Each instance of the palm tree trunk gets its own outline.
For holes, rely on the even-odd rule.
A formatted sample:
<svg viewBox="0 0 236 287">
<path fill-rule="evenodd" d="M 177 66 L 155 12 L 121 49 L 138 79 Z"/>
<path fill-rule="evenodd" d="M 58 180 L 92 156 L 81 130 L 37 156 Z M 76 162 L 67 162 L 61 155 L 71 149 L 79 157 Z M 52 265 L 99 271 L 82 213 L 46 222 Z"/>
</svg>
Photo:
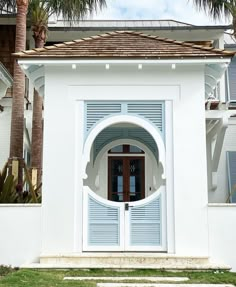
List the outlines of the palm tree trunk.
<svg viewBox="0 0 236 287">
<path fill-rule="evenodd" d="M 42 116 L 43 100 L 36 90 L 34 90 L 33 109 L 32 131 L 31 152 L 31 168 L 37 170 L 37 184 L 38 186 L 41 182 L 42 172 L 42 162 L 43 140 L 43 133 Z M 35 41 L 35 46 L 36 48 L 40 48 L 44 47 L 45 41 L 45 39 L 44 34 L 39 33 L 35 33 L 35 31 L 33 31 L 34 33 L 33 37 Z"/>
<path fill-rule="evenodd" d="M 19 162 L 19 169 L 18 180 L 21 184 L 22 180 L 23 154 L 24 127 L 24 106 L 25 84 L 25 75 L 15 60 L 14 65 L 14 73 L 13 92 L 12 107 L 11 126 L 10 149 L 10 160 L 15 157 Z M 28 0 L 17 0 L 16 31 L 15 51 L 18 52 L 25 49 L 26 37 L 26 18 L 28 6 Z"/>
<path fill-rule="evenodd" d="M 43 139 L 43 132 L 42 117 L 42 113 L 43 101 L 41 95 L 40 97 L 38 93 L 35 89 L 34 91 L 33 108 L 32 130 L 31 153 L 31 166 L 32 170 L 33 168 L 37 170 L 37 186 L 41 183 L 42 169 L 42 159 Z"/>
</svg>

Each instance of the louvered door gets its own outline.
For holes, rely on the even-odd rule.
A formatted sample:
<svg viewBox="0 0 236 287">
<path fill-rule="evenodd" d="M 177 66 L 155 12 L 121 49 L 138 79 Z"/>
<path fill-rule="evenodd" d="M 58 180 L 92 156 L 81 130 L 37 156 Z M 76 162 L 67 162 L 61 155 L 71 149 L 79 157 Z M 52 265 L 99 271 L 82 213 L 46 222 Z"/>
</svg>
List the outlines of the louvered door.
<svg viewBox="0 0 236 287">
<path fill-rule="evenodd" d="M 87 188 L 86 186 L 84 191 L 83 236 L 83 245 L 84 251 L 166 251 L 166 235 L 165 212 L 165 194 L 164 190 L 160 190 L 152 195 L 145 199 L 134 202 L 115 202 L 103 199 Z"/>
<path fill-rule="evenodd" d="M 151 196 L 141 201 L 133 202 L 126 203 L 125 210 L 125 249 L 129 251 L 165 251 L 166 249 L 165 213 L 164 192 L 156 192 Z"/>
</svg>

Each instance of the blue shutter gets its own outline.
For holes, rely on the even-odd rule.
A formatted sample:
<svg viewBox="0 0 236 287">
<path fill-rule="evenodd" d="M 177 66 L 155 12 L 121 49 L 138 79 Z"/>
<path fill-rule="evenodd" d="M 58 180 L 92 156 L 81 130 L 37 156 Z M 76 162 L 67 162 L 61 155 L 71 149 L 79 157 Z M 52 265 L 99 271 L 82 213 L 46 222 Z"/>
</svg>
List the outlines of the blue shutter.
<svg viewBox="0 0 236 287">
<path fill-rule="evenodd" d="M 99 202 L 95 199 L 89 196 L 88 203 L 88 246 L 120 246 L 120 212 L 119 207 L 109 206 L 103 203 Z"/>
<path fill-rule="evenodd" d="M 151 103 L 145 102 L 136 102 L 134 103 L 128 103 L 127 108 L 128 115 L 129 114 L 136 114 L 141 116 L 147 119 L 151 122 L 162 132 L 163 132 L 164 122 L 163 123 L 164 115 L 164 110 L 163 108 L 164 106 L 162 102 L 149 102 Z"/>
<path fill-rule="evenodd" d="M 85 117 L 86 115 L 85 124 L 85 129 L 87 134 L 91 128 L 100 121 L 105 118 L 109 116 L 120 114 L 131 114 L 137 115 L 146 119 L 151 122 L 154 126 L 158 128 L 160 132 L 164 135 L 165 126 L 164 119 L 164 102 L 160 101 L 150 101 L 124 102 L 112 101 L 108 102 L 106 101 L 94 102 L 85 102 Z"/>
<path fill-rule="evenodd" d="M 121 113 L 121 104 L 117 102 L 93 102 L 89 103 L 86 103 L 86 130 L 87 132 L 98 122 L 108 116 L 116 114 Z"/>
<path fill-rule="evenodd" d="M 230 202 L 235 203 L 236 203 L 236 167 L 236 151 L 228 151 L 227 154 L 227 165 L 228 177 L 229 191 L 232 196 L 230 198 Z"/>
<path fill-rule="evenodd" d="M 161 195 L 151 201 L 141 206 L 131 207 L 130 216 L 130 246 L 159 246 L 162 244 L 161 239 Z"/>
</svg>

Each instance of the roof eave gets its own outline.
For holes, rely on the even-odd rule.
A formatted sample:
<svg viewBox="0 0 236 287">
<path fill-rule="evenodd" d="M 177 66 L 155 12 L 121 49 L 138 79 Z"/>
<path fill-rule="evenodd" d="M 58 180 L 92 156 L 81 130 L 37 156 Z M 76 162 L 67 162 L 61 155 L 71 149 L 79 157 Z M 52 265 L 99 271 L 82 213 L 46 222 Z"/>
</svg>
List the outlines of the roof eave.
<svg viewBox="0 0 236 287">
<path fill-rule="evenodd" d="M 134 64 L 138 63 L 143 64 L 175 64 L 173 63 L 180 64 L 197 64 L 220 63 L 226 63 L 226 64 L 230 63 L 232 56 L 220 56 L 218 57 L 210 57 L 198 58 L 200 57 L 188 58 L 179 57 L 171 58 L 144 58 L 146 57 L 138 58 L 129 58 L 131 57 L 123 58 L 90 58 L 86 57 L 86 58 L 57 58 L 27 57 L 21 57 L 17 59 L 20 65 L 55 65 L 76 64 L 113 64 L 111 63 L 118 64 Z"/>
</svg>

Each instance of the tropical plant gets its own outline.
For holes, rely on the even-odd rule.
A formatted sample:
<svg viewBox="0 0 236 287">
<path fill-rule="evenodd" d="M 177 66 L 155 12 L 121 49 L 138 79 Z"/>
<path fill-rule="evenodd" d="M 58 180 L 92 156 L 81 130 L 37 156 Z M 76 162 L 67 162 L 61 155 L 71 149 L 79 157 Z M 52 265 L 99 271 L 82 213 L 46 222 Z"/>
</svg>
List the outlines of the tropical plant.
<svg viewBox="0 0 236 287">
<path fill-rule="evenodd" d="M 16 23 L 16 46 L 15 51 L 17 52 L 25 49 L 26 37 L 26 14 L 28 10 L 28 18 L 30 21 L 36 48 L 37 47 L 43 47 L 47 38 L 48 26 L 48 20 L 51 15 L 62 16 L 64 20 L 69 20 L 70 22 L 77 21 L 93 11 L 106 5 L 106 0 L 40 0 L 2 0 L 0 3 L 0 13 L 15 13 L 17 10 Z M 14 68 L 13 101 L 12 110 L 11 135 L 10 150 L 10 158 L 16 157 L 19 161 L 19 182 L 22 182 L 22 171 L 23 142 L 24 120 L 24 98 L 25 86 L 24 75 L 17 63 L 15 61 Z M 40 114 L 40 109 L 42 109 L 42 101 L 39 97 L 36 91 L 34 94 L 35 104 L 34 111 L 37 111 L 37 116 L 33 116 L 32 147 L 32 167 L 36 167 L 39 173 L 41 173 L 42 147 L 42 125 L 42 110 Z"/>
<path fill-rule="evenodd" d="M 42 40 L 44 45 L 46 39 L 48 27 L 48 20 L 50 16 L 54 15 L 62 17 L 63 19 L 72 23 L 81 19 L 87 15 L 93 12 L 103 8 L 106 4 L 106 0 L 68 0 L 66 1 L 60 0 L 3 0 L 0 3 L 0 13 L 16 13 L 22 4 L 23 3 L 28 5 L 28 18 L 30 21 L 31 28 L 33 32 L 33 36 L 36 41 Z"/>
<path fill-rule="evenodd" d="M 215 19 L 219 19 L 223 17 L 223 16 L 228 17 L 232 17 L 233 34 L 236 39 L 236 0 L 193 0 L 194 4 L 199 10 L 203 10 L 208 13 Z"/>
<path fill-rule="evenodd" d="M 7 203 L 5 204 L 14 203 L 40 203 L 41 201 L 41 183 L 38 187 L 34 188 L 31 180 L 29 170 L 28 170 L 26 165 L 24 163 L 24 171 L 25 177 L 23 183 L 24 184 L 19 184 L 15 178 L 14 180 L 14 176 L 8 173 L 8 164 L 6 164 L 3 169 L 0 173 L 0 203 Z M 28 189 L 27 191 L 23 189 L 27 185 Z"/>
</svg>

